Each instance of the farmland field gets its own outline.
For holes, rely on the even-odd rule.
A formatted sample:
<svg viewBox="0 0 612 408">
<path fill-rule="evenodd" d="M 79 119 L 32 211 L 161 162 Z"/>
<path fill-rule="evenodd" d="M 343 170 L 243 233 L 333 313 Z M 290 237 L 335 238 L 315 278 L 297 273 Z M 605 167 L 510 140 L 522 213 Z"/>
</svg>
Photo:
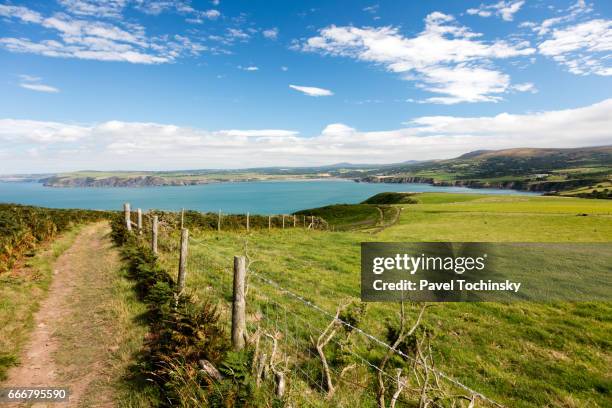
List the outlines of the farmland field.
<svg viewBox="0 0 612 408">
<path fill-rule="evenodd" d="M 232 257 L 246 253 L 250 261 L 249 290 L 247 299 L 249 327 L 285 328 L 285 343 L 290 350 L 309 350 L 310 338 L 318 336 L 330 319 L 269 283 L 266 278 L 332 314 L 342 302 L 359 297 L 360 241 L 472 241 L 497 242 L 612 242 L 612 202 L 558 197 L 518 197 L 424 193 L 415 195 L 418 204 L 399 204 L 402 210 L 396 222 L 382 230 L 368 229 L 338 232 L 308 230 L 303 228 L 224 232 L 192 230 L 187 267 L 187 289 L 202 298 L 212 297 L 227 305 L 231 297 Z M 507 406 L 520 407 L 565 406 L 609 406 L 612 390 L 609 368 L 612 362 L 609 334 L 612 330 L 612 306 L 608 303 L 557 303 L 449 303 L 432 305 L 425 312 L 420 330 L 430 337 L 433 359 L 438 369 L 471 388 Z M 390 324 L 397 319 L 398 304 L 377 303 L 369 305 L 359 324 L 360 328 L 384 340 Z M 351 373 L 331 404 L 347 405 L 353 400 L 365 405 L 376 403 L 363 389 L 368 386 L 367 369 L 362 366 Z M 330 403 L 316 397 L 317 369 L 305 362 L 299 369 L 304 374 L 294 381 L 292 392 L 297 400 L 306 405 L 317 405 Z M 169 227 L 161 237 L 162 261 L 167 270 L 175 271 L 177 258 L 178 232 Z M 365 341 L 355 341 L 354 358 L 377 363 L 383 352 Z M 418 304 L 408 308 L 409 322 L 416 318 Z M 333 358 L 334 363 L 343 364 L 338 353 Z M 229 322 L 228 310 L 223 310 L 225 321 Z"/>
</svg>

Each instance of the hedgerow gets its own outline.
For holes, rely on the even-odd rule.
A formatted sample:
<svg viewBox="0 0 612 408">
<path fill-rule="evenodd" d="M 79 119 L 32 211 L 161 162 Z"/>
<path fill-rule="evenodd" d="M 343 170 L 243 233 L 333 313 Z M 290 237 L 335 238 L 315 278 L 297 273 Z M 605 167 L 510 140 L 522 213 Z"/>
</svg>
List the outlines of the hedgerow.
<svg viewBox="0 0 612 408">
<path fill-rule="evenodd" d="M 135 281 L 135 289 L 140 300 L 147 305 L 148 311 L 145 317 L 150 329 L 144 349 L 134 367 L 135 375 L 143 377 L 155 386 L 160 406 L 254 407 L 265 406 L 263 390 L 256 387 L 252 375 L 252 351 L 248 349 L 238 352 L 230 351 L 229 335 L 220 321 L 220 315 L 216 303 L 209 299 L 199 299 L 188 293 L 178 293 L 174 280 L 159 264 L 156 256 L 140 238 L 137 234 L 132 234 L 125 228 L 123 216 L 118 215 L 112 219 L 112 240 L 121 247 L 122 255 L 126 262 L 128 276 Z M 201 367 L 203 360 L 217 368 L 223 379 L 214 378 Z"/>
</svg>

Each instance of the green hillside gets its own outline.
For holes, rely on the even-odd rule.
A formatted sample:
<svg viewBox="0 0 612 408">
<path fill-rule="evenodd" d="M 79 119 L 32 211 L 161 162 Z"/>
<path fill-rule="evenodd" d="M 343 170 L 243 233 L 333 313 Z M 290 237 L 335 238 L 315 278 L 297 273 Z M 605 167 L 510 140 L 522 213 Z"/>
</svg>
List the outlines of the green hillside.
<svg viewBox="0 0 612 408">
<path fill-rule="evenodd" d="M 485 187 L 506 188 L 553 193 L 590 198 L 611 198 L 612 194 L 609 187 L 612 176 L 612 146 L 569 149 L 544 149 L 526 148 L 491 151 L 475 151 L 450 160 L 430 161 L 402 166 L 396 166 L 379 171 L 369 172 L 367 176 L 360 178 L 363 182 L 426 182 L 438 185 L 448 185 L 480 188 Z"/>
<path fill-rule="evenodd" d="M 341 332 L 325 351 L 337 386 L 333 399 L 326 398 L 320 363 L 313 342 L 329 322 L 329 318 L 259 277 L 265 277 L 332 314 L 338 305 L 359 298 L 360 241 L 477 241 L 520 242 L 609 242 L 612 238 L 612 205 L 610 201 L 555 197 L 486 196 L 474 194 L 425 194 L 413 195 L 417 203 L 395 205 L 399 219 L 381 229 L 336 232 L 295 228 L 266 230 L 217 232 L 188 225 L 191 236 L 187 269 L 187 289 L 198 299 L 211 299 L 219 305 L 222 322 L 229 328 L 229 302 L 232 291 L 232 260 L 234 255 L 246 254 L 250 261 L 247 320 L 250 333 L 258 329 L 283 333 L 278 345 L 286 362 L 290 385 L 287 398 L 296 406 L 375 406 L 376 371 L 363 361 L 378 366 L 385 351 L 361 335 Z M 430 342 L 432 360 L 438 369 L 465 385 L 509 407 L 569 406 L 607 406 L 612 392 L 612 383 L 608 374 L 612 359 L 609 335 L 612 328 L 610 303 L 453 303 L 437 304 L 427 309 L 417 334 L 410 341 Z M 363 311 L 353 310 L 350 314 L 360 328 L 386 341 L 392 341 L 396 329 L 398 305 L 389 303 L 373 303 Z M 161 265 L 174 275 L 179 235 L 175 228 L 167 228 L 161 237 Z M 371 208 L 358 205 L 353 215 L 347 215 L 348 206 L 316 210 L 320 216 L 331 215 L 337 219 L 351 219 L 356 214 L 373 215 Z M 418 406 L 419 388 L 413 375 L 413 385 L 404 391 L 399 406 Z M 464 395 L 465 391 L 438 377 L 442 395 Z M 407 310 L 410 323 L 415 320 L 420 305 L 412 303 Z M 400 359 L 389 364 L 389 375 L 393 376 L 392 368 L 408 364 Z M 414 343 L 407 343 L 405 353 L 415 353 Z M 386 379 L 388 390 L 393 388 L 392 379 Z M 448 403 L 440 401 L 438 406 L 452 406 Z M 351 366 L 343 377 L 340 372 Z M 490 406 L 482 401 L 476 406 Z M 457 406 L 468 406 L 460 401 Z"/>
</svg>

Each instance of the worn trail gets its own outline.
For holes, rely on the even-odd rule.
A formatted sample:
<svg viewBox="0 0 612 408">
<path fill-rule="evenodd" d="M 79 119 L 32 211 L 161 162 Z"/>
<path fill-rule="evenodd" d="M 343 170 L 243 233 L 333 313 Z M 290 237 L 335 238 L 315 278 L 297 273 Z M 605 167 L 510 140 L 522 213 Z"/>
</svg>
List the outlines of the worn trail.
<svg viewBox="0 0 612 408">
<path fill-rule="evenodd" d="M 112 283 L 120 266 L 119 256 L 112 246 L 108 236 L 110 230 L 107 223 L 96 223 L 83 228 L 73 245 L 58 258 L 53 269 L 53 279 L 47 297 L 41 304 L 35 319 L 34 329 L 20 359 L 20 365 L 10 370 L 3 386 L 36 387 L 70 387 L 69 402 L 46 404 L 51 407 L 92 406 L 90 391 L 97 393 L 94 406 L 113 406 L 113 395 L 109 388 L 102 388 L 95 385 L 103 382 L 110 354 L 117 349 L 120 333 L 113 333 L 117 330 L 107 299 L 112 290 Z M 42 407 L 46 405 L 39 403 L 32 406 Z"/>
</svg>

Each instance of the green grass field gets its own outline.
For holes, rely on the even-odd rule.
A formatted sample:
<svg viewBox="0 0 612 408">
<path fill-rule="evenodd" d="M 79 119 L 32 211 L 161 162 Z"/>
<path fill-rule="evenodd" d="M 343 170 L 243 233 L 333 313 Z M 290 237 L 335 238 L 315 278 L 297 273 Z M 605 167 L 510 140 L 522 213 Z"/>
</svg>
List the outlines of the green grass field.
<svg viewBox="0 0 612 408">
<path fill-rule="evenodd" d="M 609 201 L 556 197 L 487 196 L 474 194 L 425 193 L 414 196 L 419 204 L 401 204 L 402 210 L 398 222 L 376 233 L 365 231 L 328 232 L 293 229 L 250 232 L 190 232 L 193 238 L 189 248 L 187 287 L 199 296 L 213 296 L 227 303 L 231 297 L 231 270 L 233 256 L 247 253 L 251 260 L 251 271 L 269 278 L 331 312 L 346 299 L 355 299 L 359 297 L 360 242 L 371 241 L 590 242 L 612 242 L 612 205 Z M 433 305 L 426 312 L 422 326 L 432 337 L 432 350 L 437 367 L 463 383 L 507 406 L 520 407 L 564 406 L 610 406 L 612 385 L 609 369 L 612 365 L 612 306 L 608 303 L 512 303 L 449 303 Z M 248 305 L 250 324 L 286 325 L 294 337 L 288 337 L 308 350 L 308 335 L 316 335 L 328 320 L 258 279 L 254 274 L 249 281 Z M 378 303 L 369 305 L 360 327 L 384 340 L 387 319 L 397 319 L 397 304 Z M 374 402 L 360 389 L 371 384 L 361 368 L 351 376 L 360 386 L 343 385 L 347 392 L 339 393 L 332 404 L 344 405 L 351 401 L 365 406 Z M 171 270 L 176 268 L 177 233 L 172 231 L 162 239 L 162 262 Z M 316 387 L 306 381 L 296 381 L 293 389 L 305 403 L 313 404 Z M 379 361 L 382 351 L 363 343 L 357 343 L 358 355 L 374 362 Z M 417 305 L 410 307 L 410 316 L 415 317 Z"/>
</svg>

